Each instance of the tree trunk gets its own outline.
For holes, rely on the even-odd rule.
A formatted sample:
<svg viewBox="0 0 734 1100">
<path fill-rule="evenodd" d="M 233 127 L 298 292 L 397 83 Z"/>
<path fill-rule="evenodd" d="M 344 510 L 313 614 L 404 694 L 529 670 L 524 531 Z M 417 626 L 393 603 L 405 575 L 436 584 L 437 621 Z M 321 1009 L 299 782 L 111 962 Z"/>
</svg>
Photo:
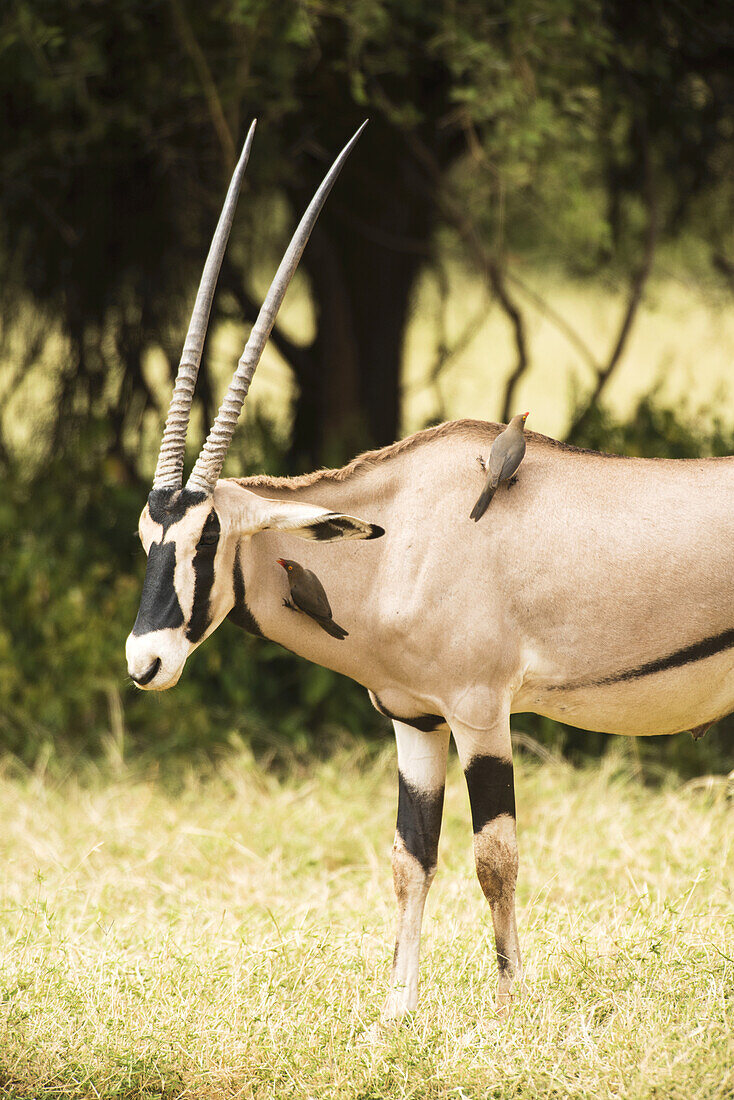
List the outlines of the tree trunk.
<svg viewBox="0 0 734 1100">
<path fill-rule="evenodd" d="M 290 460 L 298 466 L 341 462 L 365 447 L 384 445 L 397 439 L 400 425 L 400 377 L 405 330 L 417 275 L 429 256 L 435 207 L 401 139 L 385 127 L 354 150 L 360 166 L 348 165 L 327 204 L 304 255 L 303 264 L 310 278 L 317 316 L 317 337 L 296 374 L 301 394 L 296 405 Z M 304 205 L 300 188 L 293 206 Z"/>
</svg>

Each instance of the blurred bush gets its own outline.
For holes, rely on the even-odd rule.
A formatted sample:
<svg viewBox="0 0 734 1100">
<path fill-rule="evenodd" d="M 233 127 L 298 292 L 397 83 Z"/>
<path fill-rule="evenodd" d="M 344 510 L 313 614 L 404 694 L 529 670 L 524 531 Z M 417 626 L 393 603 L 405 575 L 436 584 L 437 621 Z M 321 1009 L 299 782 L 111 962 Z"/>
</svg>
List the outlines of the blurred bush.
<svg viewBox="0 0 734 1100">
<path fill-rule="evenodd" d="M 372 737 L 389 735 L 389 725 L 370 707 L 365 690 L 344 678 L 296 657 L 275 644 L 252 638 L 226 621 L 191 658 L 177 689 L 158 695 L 137 692 L 125 674 L 124 642 L 136 614 L 145 565 L 135 531 L 145 489 L 118 484 L 111 468 L 100 478 L 97 465 L 58 460 L 31 484 L 9 477 L 0 505 L 0 746 L 30 764 L 49 753 L 99 755 L 111 750 L 144 760 L 214 754 L 244 740 L 259 754 L 324 752 L 342 731 Z M 718 425 L 705 435 L 647 398 L 626 423 L 618 423 L 603 411 L 594 413 L 577 444 L 632 454 L 682 457 L 734 453 L 734 437 Z M 695 745 L 688 735 L 630 741 L 630 750 L 652 776 L 657 766 L 674 767 L 687 774 L 729 769 L 734 748 L 734 723 L 727 718 Z M 585 732 L 533 715 L 519 715 L 512 724 L 572 758 L 602 754 L 615 740 L 605 735 Z"/>
<path fill-rule="evenodd" d="M 381 722 L 363 692 L 340 676 L 298 660 L 277 645 L 256 640 L 226 621 L 188 662 L 185 676 L 174 692 L 152 695 L 138 692 L 126 676 L 124 644 L 137 612 L 145 561 L 135 532 L 146 490 L 86 476 L 59 462 L 33 485 L 6 483 L 0 510 L 0 746 L 31 764 L 52 745 L 54 753 L 80 752 L 95 755 L 108 749 L 110 736 L 124 742 L 124 751 L 148 757 L 210 753 L 242 737 L 259 749 L 283 743 L 305 750 L 334 729 L 373 733 Z"/>
</svg>

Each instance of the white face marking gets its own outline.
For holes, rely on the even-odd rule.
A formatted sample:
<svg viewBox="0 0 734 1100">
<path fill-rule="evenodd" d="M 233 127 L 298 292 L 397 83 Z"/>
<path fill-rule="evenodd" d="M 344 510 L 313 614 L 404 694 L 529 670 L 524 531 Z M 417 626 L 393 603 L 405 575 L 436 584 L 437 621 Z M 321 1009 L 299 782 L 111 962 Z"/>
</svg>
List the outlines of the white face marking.
<svg viewBox="0 0 734 1100">
<path fill-rule="evenodd" d="M 213 564 L 214 579 L 207 603 L 213 613 L 216 604 L 219 611 L 198 637 L 189 637 L 195 598 L 196 578 L 194 563 L 203 529 L 212 511 L 212 500 L 206 500 L 188 509 L 179 520 L 167 526 L 152 519 L 147 504 L 142 513 L 139 524 L 139 537 L 149 559 L 148 569 L 157 569 L 159 590 L 155 589 L 156 577 L 146 578 L 152 589 L 147 594 L 144 587 L 140 616 L 126 643 L 128 670 L 140 688 L 151 690 L 161 690 L 174 686 L 179 679 L 188 656 L 216 627 L 230 609 L 231 584 L 216 584 L 220 561 L 224 553 L 223 539 L 219 539 Z M 149 605 L 140 630 L 140 618 L 146 605 L 146 597 Z M 223 591 L 219 599 L 214 599 L 217 586 Z M 152 672 L 149 682 L 139 682 Z M 166 617 L 175 622 L 166 624 Z M 156 629 L 157 618 L 161 625 Z"/>
<path fill-rule="evenodd" d="M 329 542 L 350 538 L 374 538 L 383 532 L 366 521 L 328 511 L 317 505 L 264 498 L 226 480 L 219 482 L 212 496 L 199 500 L 185 488 L 180 494 L 160 491 L 143 510 L 139 523 L 139 537 L 149 559 L 138 618 L 126 646 L 129 672 L 139 687 L 159 690 L 176 684 L 189 653 L 214 631 L 234 606 L 233 568 L 236 545 L 260 531 L 276 528 L 300 537 Z M 208 543 L 204 537 L 208 522 L 219 537 Z M 207 557 L 205 546 L 211 546 L 211 555 Z"/>
</svg>

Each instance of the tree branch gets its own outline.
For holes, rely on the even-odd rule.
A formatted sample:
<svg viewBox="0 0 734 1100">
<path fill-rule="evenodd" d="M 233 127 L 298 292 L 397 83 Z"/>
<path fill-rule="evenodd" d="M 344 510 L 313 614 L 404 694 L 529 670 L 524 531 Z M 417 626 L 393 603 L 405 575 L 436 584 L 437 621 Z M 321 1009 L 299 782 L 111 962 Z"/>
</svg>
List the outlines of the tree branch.
<svg viewBox="0 0 734 1100">
<path fill-rule="evenodd" d="M 311 353 L 311 345 L 299 345 L 288 338 L 275 324 L 269 338 L 279 353 L 289 365 L 298 379 L 301 380 L 309 373 Z M 226 258 L 221 269 L 221 284 L 235 299 L 245 320 L 254 324 L 259 312 L 259 307 L 249 294 L 240 277 Z"/>
<path fill-rule="evenodd" d="M 531 287 L 512 271 L 507 270 L 506 275 L 507 281 L 514 285 L 533 305 L 544 316 L 560 331 L 595 373 L 600 370 L 600 365 L 595 355 L 580 335 L 535 289 Z"/>
<path fill-rule="evenodd" d="M 220 97 L 205 56 L 194 34 L 181 0 L 169 0 L 175 28 L 182 46 L 190 58 L 199 79 L 213 126 L 221 146 L 226 169 L 231 170 L 236 158 L 235 144 L 225 116 Z"/>
<path fill-rule="evenodd" d="M 428 172 L 434 184 L 436 201 L 444 216 L 455 228 L 468 248 L 478 268 L 491 287 L 495 297 L 510 321 L 513 329 L 516 351 L 516 363 L 506 383 L 502 406 L 502 419 L 506 422 L 510 417 L 510 411 L 518 383 L 529 367 L 530 363 L 523 316 L 507 290 L 505 274 L 497 258 L 488 251 L 479 236 L 474 224 L 466 214 L 458 199 L 448 193 L 440 167 L 431 153 L 415 135 L 410 133 L 405 136 L 416 157 Z"/>
<path fill-rule="evenodd" d="M 597 404 L 603 390 L 620 361 L 640 305 L 642 300 L 643 292 L 651 270 L 657 241 L 658 226 L 657 205 L 649 153 L 645 146 L 645 203 L 647 211 L 647 221 L 642 259 L 637 269 L 632 275 L 626 307 L 623 314 L 617 337 L 606 365 L 598 369 L 595 383 L 584 407 L 575 417 L 567 433 L 567 438 L 573 438 L 585 427 L 593 409 Z"/>
<path fill-rule="evenodd" d="M 711 259 L 713 267 L 721 273 L 727 281 L 731 290 L 734 292 L 734 261 L 731 260 L 721 252 L 714 252 Z"/>
<path fill-rule="evenodd" d="M 433 387 L 436 393 L 437 405 L 436 414 L 439 419 L 444 419 L 446 415 L 444 401 L 440 385 L 441 374 L 450 361 L 465 350 L 475 338 L 486 320 L 486 301 L 484 300 L 474 315 L 470 317 L 453 343 L 449 344 L 446 328 L 446 308 L 449 295 L 449 284 L 442 265 L 437 264 L 436 274 L 439 284 L 439 294 L 441 301 L 441 307 L 437 319 L 438 332 L 436 353 L 432 364 L 427 373 L 427 377 L 420 380 L 412 386 L 403 388 L 403 396 L 415 392 L 418 388 Z"/>
</svg>

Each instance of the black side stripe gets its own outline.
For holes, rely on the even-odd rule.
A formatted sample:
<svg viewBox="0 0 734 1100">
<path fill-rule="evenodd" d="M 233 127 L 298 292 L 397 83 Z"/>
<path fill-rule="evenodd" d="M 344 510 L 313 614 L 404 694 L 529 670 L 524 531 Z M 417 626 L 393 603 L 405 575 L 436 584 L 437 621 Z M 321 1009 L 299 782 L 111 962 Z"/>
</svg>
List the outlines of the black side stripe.
<svg viewBox="0 0 734 1100">
<path fill-rule="evenodd" d="M 514 774 L 512 763 L 495 756 L 474 756 L 466 769 L 465 774 L 471 807 L 473 831 L 476 835 L 488 822 L 503 814 L 515 817 Z"/>
<path fill-rule="evenodd" d="M 388 709 L 374 692 L 370 692 L 371 699 L 375 707 L 383 716 L 410 726 L 422 732 L 433 732 L 447 724 L 444 717 L 436 714 L 426 714 L 413 717 L 405 717 L 395 714 Z"/>
<path fill-rule="evenodd" d="M 216 512 L 213 508 L 204 524 L 201 535 L 196 547 L 193 566 L 195 580 L 192 610 L 185 636 L 192 642 L 200 641 L 211 621 L 210 610 L 210 597 L 214 579 L 214 563 L 221 526 Z"/>
<path fill-rule="evenodd" d="M 554 685 L 550 690 L 565 690 L 593 686 L 598 686 L 630 681 L 660 672 L 684 666 L 713 656 L 727 649 L 734 647 L 734 630 L 729 630 L 678 650 L 671 654 L 624 671 L 598 679 L 591 679 L 563 685 Z"/>
<path fill-rule="evenodd" d="M 436 867 L 444 797 L 444 787 L 437 790 L 422 790 L 412 784 L 399 772 L 399 780 L 397 830 L 406 848 L 428 873 Z"/>
</svg>

